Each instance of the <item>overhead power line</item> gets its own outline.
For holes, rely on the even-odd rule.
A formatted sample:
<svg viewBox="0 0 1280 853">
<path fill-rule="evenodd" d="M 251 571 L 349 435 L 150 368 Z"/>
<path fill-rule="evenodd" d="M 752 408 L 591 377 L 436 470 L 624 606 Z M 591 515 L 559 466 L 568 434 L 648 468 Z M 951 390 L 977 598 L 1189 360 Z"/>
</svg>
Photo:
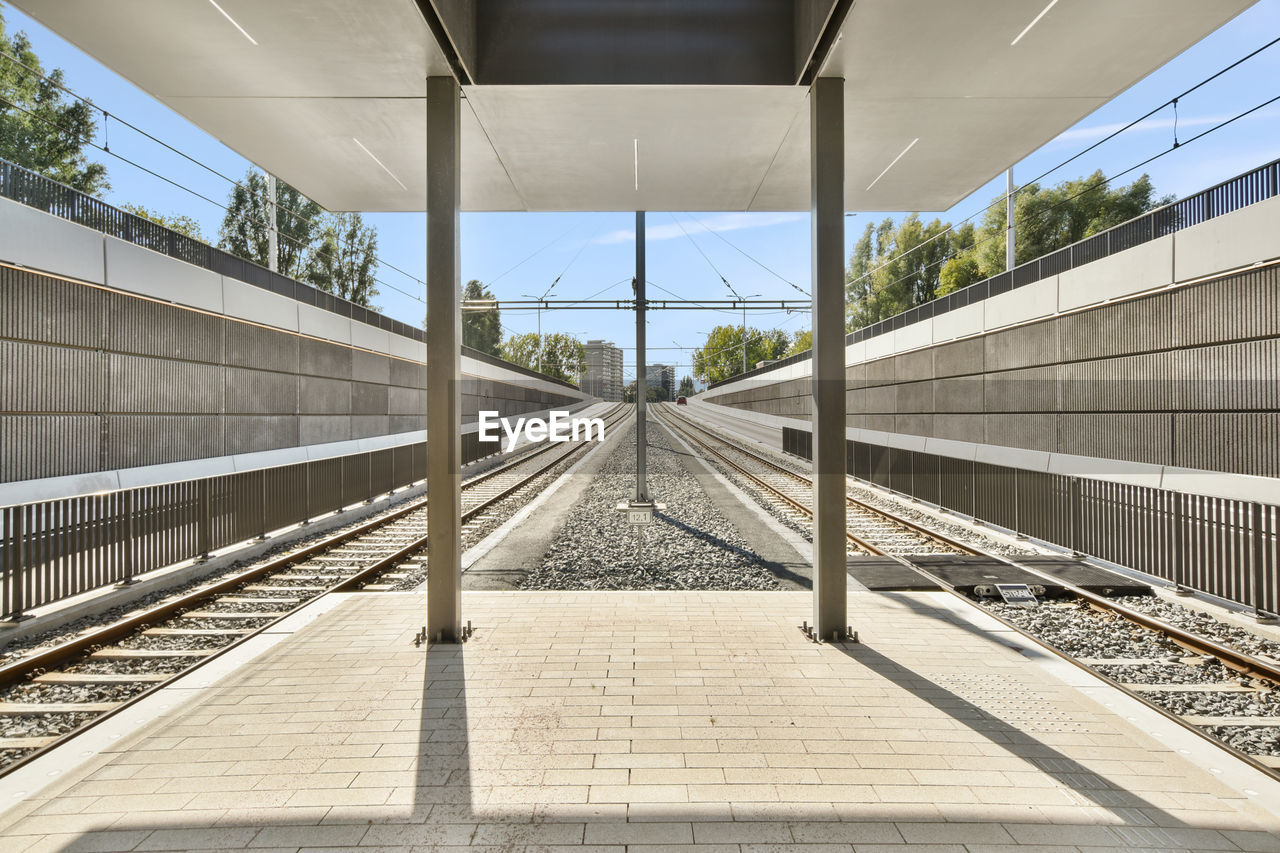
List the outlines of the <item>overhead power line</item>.
<svg viewBox="0 0 1280 853">
<path fill-rule="evenodd" d="M 1280 100 L 1279 95 L 1243 111 L 1192 137 L 1180 142 L 1176 141 L 1167 148 L 1125 169 L 1086 187 L 1079 192 L 1043 209 L 1037 214 L 1041 217 L 1086 194 L 1101 188 L 1118 179 L 1178 149 L 1186 146 L 1243 118 Z M 958 251 L 949 254 L 908 274 L 877 288 L 867 295 L 875 295 L 895 285 L 908 280 L 924 271 L 940 265 L 958 256 Z M 976 240 L 970 250 L 1003 236 L 1003 232 Z"/>
<path fill-rule="evenodd" d="M 82 143 L 102 151 L 112 157 L 141 171 L 213 205 L 227 213 L 232 213 L 228 206 L 149 168 L 138 163 L 129 158 L 112 151 L 90 139 L 80 139 Z M 39 115 L 12 101 L 0 96 L 0 103 L 18 110 L 45 124 L 67 133 L 73 132 Z M 421 303 L 426 304 L 422 297 L 408 292 L 375 276 L 374 281 L 379 285 L 389 288 Z M 309 245 L 286 233 L 279 233 L 278 236 L 301 248 L 307 248 Z M 248 215 L 241 213 L 236 217 L 245 221 Z M 327 253 L 323 250 L 318 250 L 323 255 Z"/>
<path fill-rule="evenodd" d="M 783 276 L 729 240 L 717 231 L 708 227 L 696 217 L 690 217 L 693 221 L 706 231 L 719 239 L 763 269 L 784 283 L 807 296 L 811 296 L 811 293 Z"/>
<path fill-rule="evenodd" d="M 98 105 L 61 83 L 33 68 L 8 52 L 0 51 L 0 56 L 95 110 L 102 113 L 104 124 L 104 145 L 99 145 L 91 139 L 79 140 L 192 194 L 207 201 L 212 201 L 199 193 L 138 164 L 110 150 L 109 141 L 109 122 L 112 120 L 232 185 L 247 189 L 243 182 L 225 174 L 159 138 L 140 127 Z M 397 272 L 426 287 L 423 280 L 380 257 L 374 256 L 379 264 Z M 286 204 L 276 203 L 278 208 L 311 225 L 316 225 L 315 220 L 305 216 L 299 211 Z M 69 129 L 48 121 L 16 104 L 6 101 L 10 105 L 70 135 L 77 136 Z M 210 202 L 226 210 L 226 207 L 216 202 Z"/>
<path fill-rule="evenodd" d="M 1014 192 L 1015 197 L 1023 188 L 1039 181 L 1142 122 L 1169 106 L 1176 106 L 1178 101 L 1217 78 L 1279 43 L 1280 37 L 1276 37 L 1265 44 L 1227 65 L 1161 104 L 1033 178 L 1024 182 Z M 858 280 L 865 278 L 888 265 L 921 249 L 996 206 L 1006 202 L 1006 196 L 1002 195 L 994 201 L 911 248 L 887 259 L 878 266 L 866 271 Z M 1187 143 L 1174 144 L 1169 151 Z"/>
</svg>

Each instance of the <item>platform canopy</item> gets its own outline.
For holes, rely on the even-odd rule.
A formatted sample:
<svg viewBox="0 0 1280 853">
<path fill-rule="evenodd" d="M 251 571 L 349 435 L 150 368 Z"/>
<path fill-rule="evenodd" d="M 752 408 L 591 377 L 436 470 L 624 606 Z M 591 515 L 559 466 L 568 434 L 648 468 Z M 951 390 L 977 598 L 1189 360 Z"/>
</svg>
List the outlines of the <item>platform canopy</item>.
<svg viewBox="0 0 1280 853">
<path fill-rule="evenodd" d="M 816 75 L 845 77 L 847 210 L 934 210 L 948 207 L 1246 8 L 1249 0 L 576 0 L 218 0 L 12 0 L 14 4 L 251 160 L 333 210 L 422 211 L 425 197 L 425 77 L 453 73 L 463 85 L 462 198 L 463 210 L 809 210 L 810 204 L 808 85 Z"/>
</svg>

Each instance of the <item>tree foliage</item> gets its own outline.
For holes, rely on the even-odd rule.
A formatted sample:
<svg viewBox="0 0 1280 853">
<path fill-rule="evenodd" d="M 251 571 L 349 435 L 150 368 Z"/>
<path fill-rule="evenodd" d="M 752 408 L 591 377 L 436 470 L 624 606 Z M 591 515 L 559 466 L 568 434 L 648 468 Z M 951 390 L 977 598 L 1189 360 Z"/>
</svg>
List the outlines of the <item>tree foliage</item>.
<svg viewBox="0 0 1280 853">
<path fill-rule="evenodd" d="M 719 325 L 708 334 L 705 345 L 693 353 L 694 375 L 708 382 L 722 381 L 742 373 L 743 327 L 735 325 Z M 763 330 L 747 327 L 746 335 L 747 368 L 752 370 L 758 362 L 779 359 L 788 349 L 790 340 L 785 332 L 779 329 Z"/>
<path fill-rule="evenodd" d="M 1127 186 L 1109 188 L 1100 169 L 1087 177 L 1065 181 L 1047 189 L 1034 182 L 1019 189 L 1015 197 L 1015 263 L 1020 264 L 1042 256 L 1132 219 L 1153 208 L 1169 203 L 1173 197 L 1157 198 L 1148 175 L 1144 174 Z M 1006 216 L 1004 204 L 992 203 L 977 230 L 967 224 L 968 232 L 954 240 L 956 256 L 944 264 L 940 296 L 1004 271 L 1006 264 Z"/>
<path fill-rule="evenodd" d="M 269 199 L 267 178 L 251 168 L 243 180 L 232 189 L 225 216 L 219 234 L 219 247 L 233 254 L 269 268 Z M 322 229 L 320 218 L 323 208 L 283 181 L 276 181 L 276 218 L 278 233 L 277 247 L 278 273 L 301 281 L 305 275 L 311 250 Z"/>
<path fill-rule="evenodd" d="M 3 18 L 0 14 L 0 51 L 17 58 L 18 62 L 0 56 L 0 157 L 83 192 L 97 196 L 109 189 L 106 166 L 88 159 L 84 150 L 95 134 L 94 107 L 71 97 L 61 90 L 63 75 L 61 68 L 46 72 L 24 32 L 7 35 Z"/>
<path fill-rule="evenodd" d="M 889 217 L 878 224 L 868 223 L 852 254 L 846 276 L 846 293 L 849 329 L 858 328 L 932 300 L 937 294 L 941 264 L 952 248 L 946 234 L 947 225 L 936 219 L 926 224 L 913 212 L 897 224 Z"/>
<path fill-rule="evenodd" d="M 496 305 L 490 309 L 481 311 L 464 309 L 462 315 L 462 329 L 464 345 L 495 356 L 500 355 L 502 347 L 502 330 L 500 318 L 500 310 Z M 495 300 L 495 295 L 478 280 L 472 279 L 464 287 L 462 295 L 463 300 Z"/>
<path fill-rule="evenodd" d="M 360 213 L 322 214 L 319 238 L 307 254 L 305 279 L 319 289 L 335 294 L 356 304 L 368 307 L 377 293 L 375 274 L 377 267 L 377 237 L 375 229 L 364 224 Z"/>
<path fill-rule="evenodd" d="M 206 242 L 200 224 L 191 217 L 177 214 L 165 215 L 136 204 L 127 203 L 120 206 L 122 210 L 200 242 Z"/>
<path fill-rule="evenodd" d="M 376 295 L 377 245 L 376 229 L 365 224 L 361 213 L 330 213 L 285 182 L 276 180 L 277 270 L 281 274 L 307 283 L 367 308 Z M 271 216 L 268 180 L 253 168 L 232 190 L 219 234 L 219 248 L 266 267 L 270 267 L 269 226 Z"/>
<path fill-rule="evenodd" d="M 793 335 L 790 346 L 784 354 L 784 357 L 798 354 L 812 349 L 812 330 L 796 331 Z"/>
<path fill-rule="evenodd" d="M 627 403 L 633 403 L 636 401 L 637 389 L 637 381 L 633 381 L 624 387 L 622 402 Z M 661 401 L 661 393 L 662 389 L 658 386 L 648 385 L 646 388 L 646 403 L 656 403 Z"/>
<path fill-rule="evenodd" d="M 846 273 L 848 328 L 853 331 L 1004 271 L 1006 265 L 1005 250 L 1006 214 L 1002 196 L 996 197 L 977 227 L 968 222 L 954 229 L 937 219 L 925 225 L 914 212 L 896 224 L 890 217 L 877 224 L 868 224 L 852 253 Z M 1019 188 L 1015 197 L 1016 263 L 1029 261 L 1131 219 L 1152 208 L 1169 202 L 1171 198 L 1156 198 L 1149 178 L 1145 174 L 1126 187 L 1108 188 L 1100 170 L 1086 177 L 1065 181 L 1046 189 L 1035 183 Z"/>
<path fill-rule="evenodd" d="M 539 351 L 541 350 L 541 373 L 564 381 L 575 382 L 586 368 L 585 348 L 582 342 L 573 336 L 562 333 L 543 334 L 541 341 L 535 332 L 509 336 L 502 346 L 501 355 L 504 359 L 533 370 L 539 370 Z"/>
<path fill-rule="evenodd" d="M 692 376 L 686 375 L 680 381 L 677 396 L 681 396 L 688 397 L 692 396 L 696 393 L 694 379 Z"/>
</svg>

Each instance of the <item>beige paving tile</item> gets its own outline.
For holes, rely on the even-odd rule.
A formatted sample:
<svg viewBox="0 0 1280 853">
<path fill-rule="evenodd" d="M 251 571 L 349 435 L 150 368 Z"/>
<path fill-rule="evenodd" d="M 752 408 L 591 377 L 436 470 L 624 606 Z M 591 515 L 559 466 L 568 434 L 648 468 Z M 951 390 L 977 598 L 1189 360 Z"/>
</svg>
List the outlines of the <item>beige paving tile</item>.
<svg viewBox="0 0 1280 853">
<path fill-rule="evenodd" d="M 409 641 L 424 602 L 418 595 L 355 596 L 197 699 L 114 748 L 2 831 L 5 853 L 81 844 L 87 849 L 324 848 L 451 850 L 679 851 L 861 853 L 911 844 L 915 850 L 1108 849 L 1272 850 L 1280 820 L 1171 751 L 1038 671 L 1004 646 L 958 624 L 927 595 L 851 596 L 851 614 L 865 628 L 863 645 L 842 649 L 805 643 L 794 626 L 810 613 L 806 593 L 467 593 L 463 606 L 484 630 L 464 647 L 415 650 Z"/>
<path fill-rule="evenodd" d="M 592 844 L 658 845 L 692 844 L 694 839 L 692 822 L 657 822 L 618 823 L 590 823 L 585 826 L 585 843 Z"/>
</svg>

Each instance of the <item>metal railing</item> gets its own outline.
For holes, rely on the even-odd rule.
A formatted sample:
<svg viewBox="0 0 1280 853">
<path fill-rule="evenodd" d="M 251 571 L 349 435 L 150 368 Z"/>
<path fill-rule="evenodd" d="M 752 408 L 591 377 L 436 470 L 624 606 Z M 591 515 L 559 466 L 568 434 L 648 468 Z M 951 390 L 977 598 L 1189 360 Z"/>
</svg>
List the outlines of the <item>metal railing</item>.
<svg viewBox="0 0 1280 853">
<path fill-rule="evenodd" d="M 179 260 L 357 321 L 424 343 L 425 331 L 280 274 L 254 263 L 112 206 L 98 199 L 7 161 L 0 160 L 0 196 Z"/>
<path fill-rule="evenodd" d="M 853 441 L 847 441 L 847 472 L 856 478 L 1046 542 L 1159 578 L 1180 588 L 1203 592 L 1251 607 L 1259 614 L 1280 614 L 1280 506 L 1171 491 L 1163 489 L 1035 471 Z M 783 427 L 782 451 L 811 460 L 812 438 L 809 430 Z"/>
<path fill-rule="evenodd" d="M 111 584 L 127 584 L 140 574 L 195 558 L 206 558 L 210 552 L 356 504 L 423 480 L 426 475 L 427 443 L 420 443 L 257 470 L 91 495 L 0 507 L 0 620 L 14 620 L 33 609 Z M 464 466 L 500 452 L 501 443 L 481 442 L 476 432 L 461 435 L 461 462 Z"/>
<path fill-rule="evenodd" d="M 1181 200 L 1145 213 L 1134 219 L 964 288 L 862 328 L 846 335 L 846 345 L 863 341 L 982 301 L 986 299 L 1084 265 L 1270 198 L 1280 195 L 1280 160 L 1275 160 Z M 708 390 L 811 359 L 811 351 L 805 351 L 709 385 Z"/>
<path fill-rule="evenodd" d="M 111 584 L 127 585 L 143 573 L 194 558 L 206 558 L 213 551 L 368 500 L 426 478 L 427 444 L 421 442 L 356 454 L 192 480 L 0 508 L 0 620 L 15 620 L 32 609 Z M 485 456 L 493 445 L 470 450 Z"/>
</svg>

